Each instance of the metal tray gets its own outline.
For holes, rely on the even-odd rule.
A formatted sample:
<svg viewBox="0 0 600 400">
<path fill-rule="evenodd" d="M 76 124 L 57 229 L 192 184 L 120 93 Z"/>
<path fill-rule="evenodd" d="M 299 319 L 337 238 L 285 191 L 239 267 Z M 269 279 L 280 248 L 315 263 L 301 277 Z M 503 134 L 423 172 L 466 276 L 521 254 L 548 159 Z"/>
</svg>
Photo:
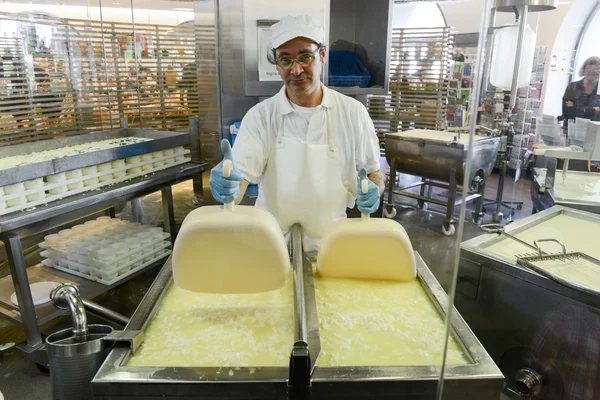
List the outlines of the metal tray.
<svg viewBox="0 0 600 400">
<path fill-rule="evenodd" d="M 145 137 L 153 140 L 113 148 L 55 159 L 8 169 L 0 171 L 0 187 L 20 182 L 71 170 L 85 167 L 133 156 L 174 147 L 188 145 L 190 142 L 189 133 L 124 128 L 119 130 L 96 132 L 56 139 L 10 146 L 0 147 L 0 159 L 5 157 L 30 154 L 36 152 L 55 149 L 109 139 L 133 137 Z"/>
<path fill-rule="evenodd" d="M 544 193 L 540 193 L 540 189 L 545 187 L 546 183 L 546 168 L 534 168 L 534 182 L 532 185 L 532 198 L 536 204 L 541 204 L 543 208 L 546 204 L 555 205 L 559 205 L 573 208 L 597 214 L 600 214 L 600 196 L 597 201 L 591 201 L 579 200 L 562 197 L 556 189 L 552 188 L 546 188 Z M 596 174 L 587 172 L 569 171 L 568 176 L 578 176 L 593 175 L 597 176 L 600 182 L 600 174 Z M 561 179 L 558 174 L 554 179 Z"/>
<path fill-rule="evenodd" d="M 225 398 L 254 399 L 283 399 L 294 398 L 333 399 L 396 398 L 404 394 L 413 394 L 417 389 L 426 399 L 434 396 L 440 375 L 441 366 L 355 367 L 314 367 L 311 379 L 310 394 L 290 395 L 289 386 L 290 369 L 284 367 L 235 369 L 235 375 L 217 374 L 220 368 L 180 367 L 126 367 L 126 362 L 131 353 L 129 348 L 114 348 L 93 380 L 95 399 L 110 400 L 156 397 L 181 399 L 188 398 L 214 399 Z M 503 384 L 503 377 L 489 356 L 456 310 L 452 319 L 452 331 L 473 364 L 446 367 L 446 378 L 452 382 L 445 389 L 445 398 L 466 398 L 471 393 L 477 393 L 479 399 L 497 399 Z M 171 282 L 171 265 L 169 259 L 133 316 L 127 330 L 144 329 L 153 318 Z M 311 264 L 305 254 L 304 259 L 304 289 L 307 314 L 308 342 L 311 354 L 318 354 L 318 324 Z M 416 252 L 418 263 L 418 279 L 441 314 L 447 304 L 447 295 Z M 311 359 L 311 365 L 315 365 L 316 359 Z"/>
</svg>

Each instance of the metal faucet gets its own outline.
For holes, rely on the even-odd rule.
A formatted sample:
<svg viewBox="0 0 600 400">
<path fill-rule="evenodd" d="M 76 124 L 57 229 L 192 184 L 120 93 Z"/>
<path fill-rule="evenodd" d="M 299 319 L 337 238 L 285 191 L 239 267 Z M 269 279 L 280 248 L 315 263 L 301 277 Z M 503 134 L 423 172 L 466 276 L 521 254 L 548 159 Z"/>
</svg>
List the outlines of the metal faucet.
<svg viewBox="0 0 600 400">
<path fill-rule="evenodd" d="M 69 309 L 72 316 L 72 330 L 75 342 L 83 342 L 87 340 L 89 334 L 86 313 L 83 302 L 80 297 L 78 288 L 74 284 L 68 283 L 63 283 L 51 290 L 50 299 L 57 308 L 65 310 Z"/>
</svg>

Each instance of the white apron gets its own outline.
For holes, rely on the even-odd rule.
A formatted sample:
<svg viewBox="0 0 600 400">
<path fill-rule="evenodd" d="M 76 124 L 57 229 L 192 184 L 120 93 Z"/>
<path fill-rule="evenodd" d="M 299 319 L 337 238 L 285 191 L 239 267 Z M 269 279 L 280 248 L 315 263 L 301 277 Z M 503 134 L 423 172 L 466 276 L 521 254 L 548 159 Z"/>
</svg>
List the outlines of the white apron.
<svg viewBox="0 0 600 400">
<path fill-rule="evenodd" d="M 354 199 L 342 182 L 342 164 L 338 150 L 334 147 L 333 132 L 330 125 L 329 111 L 325 110 L 327 137 L 327 144 L 309 144 L 301 142 L 285 134 L 284 116 L 282 117 L 281 126 L 276 142 L 270 152 L 265 171 L 259 185 L 259 194 L 256 205 L 270 212 L 278 221 L 285 235 L 295 223 L 301 224 L 305 237 L 304 246 L 307 251 L 317 250 L 325 229 L 334 221 L 346 217 L 345 211 L 348 203 Z"/>
</svg>

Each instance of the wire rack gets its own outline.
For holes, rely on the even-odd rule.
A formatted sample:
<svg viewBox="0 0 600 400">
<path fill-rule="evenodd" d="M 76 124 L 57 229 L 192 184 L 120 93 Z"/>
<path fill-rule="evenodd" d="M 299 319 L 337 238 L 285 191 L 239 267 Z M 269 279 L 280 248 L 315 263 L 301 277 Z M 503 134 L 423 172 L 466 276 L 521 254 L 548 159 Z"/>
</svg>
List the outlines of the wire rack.
<svg viewBox="0 0 600 400">
<path fill-rule="evenodd" d="M 531 269 L 540 274 L 558 282 L 566 286 L 595 295 L 600 295 L 600 261 L 583 253 L 577 252 L 567 254 L 566 249 L 561 254 L 527 255 L 519 256 L 517 262 L 521 265 Z"/>
</svg>

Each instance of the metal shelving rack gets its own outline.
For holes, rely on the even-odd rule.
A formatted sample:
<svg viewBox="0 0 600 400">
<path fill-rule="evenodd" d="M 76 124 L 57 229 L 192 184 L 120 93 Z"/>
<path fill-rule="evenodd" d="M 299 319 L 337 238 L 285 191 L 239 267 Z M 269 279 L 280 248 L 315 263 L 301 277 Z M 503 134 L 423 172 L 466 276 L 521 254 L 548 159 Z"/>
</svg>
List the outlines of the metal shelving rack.
<svg viewBox="0 0 600 400">
<path fill-rule="evenodd" d="M 140 207 L 141 203 L 135 200 L 143 196 L 160 190 L 162 195 L 162 206 L 165 230 L 171 234 L 171 241 L 174 242 L 176 230 L 172 191 L 172 185 L 182 181 L 197 178 L 207 169 L 208 164 L 199 160 L 199 146 L 192 146 L 192 162 L 176 166 L 145 176 L 90 192 L 86 192 L 30 209 L 0 216 L 0 237 L 6 248 L 11 275 L 0 280 L 0 317 L 23 326 L 28 341 L 18 347 L 32 357 L 34 361 L 44 365 L 47 361 L 40 326 L 63 313 L 51 306 L 34 307 L 29 283 L 44 281 L 71 282 L 77 284 L 83 299 L 91 299 L 148 270 L 163 262 L 159 261 L 108 286 L 49 268 L 37 266 L 27 268 L 21 242 L 21 238 L 44 232 L 103 211 L 114 217 L 114 207 L 132 200 L 132 208 Z M 191 118 L 190 133 L 192 143 L 199 142 L 199 118 Z M 15 307 L 10 301 L 11 285 L 16 293 L 19 306 Z M 133 215 L 139 215 L 134 209 Z"/>
</svg>

